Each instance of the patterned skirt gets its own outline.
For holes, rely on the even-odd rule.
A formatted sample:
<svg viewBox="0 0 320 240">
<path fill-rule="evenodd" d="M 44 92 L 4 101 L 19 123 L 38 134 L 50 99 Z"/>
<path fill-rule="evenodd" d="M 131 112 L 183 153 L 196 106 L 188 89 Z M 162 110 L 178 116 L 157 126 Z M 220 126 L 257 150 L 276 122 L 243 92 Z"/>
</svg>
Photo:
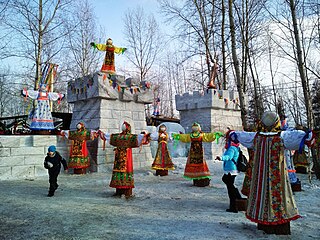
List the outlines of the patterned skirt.
<svg viewBox="0 0 320 240">
<path fill-rule="evenodd" d="M 259 151 L 255 151 L 253 168 L 252 169 L 252 178 L 249 197 L 248 198 L 248 205 L 246 213 L 246 217 L 250 220 L 257 223 L 267 225 L 276 225 L 283 224 L 300 217 L 293 195 L 290 184 L 285 160 L 284 159 L 284 147 L 280 136 L 276 135 L 274 136 L 258 135 L 255 140 L 255 149 L 259 149 Z"/>
<path fill-rule="evenodd" d="M 32 121 L 30 125 L 30 129 L 33 130 L 53 130 L 54 128 L 53 120 L 49 104 L 49 100 L 38 100 L 37 103 L 37 105 L 32 114 Z"/>
<path fill-rule="evenodd" d="M 115 157 L 112 175 L 111 181 L 109 186 L 113 188 L 119 188 L 123 189 L 134 188 L 133 166 L 132 157 L 132 148 L 118 147 L 115 150 Z"/>
<path fill-rule="evenodd" d="M 162 142 L 160 143 L 159 143 L 156 155 L 154 161 L 152 165 L 152 169 L 157 170 L 174 170 L 174 165 L 172 162 L 172 160 L 169 152 L 167 146 L 167 144 L 163 142 Z"/>
</svg>

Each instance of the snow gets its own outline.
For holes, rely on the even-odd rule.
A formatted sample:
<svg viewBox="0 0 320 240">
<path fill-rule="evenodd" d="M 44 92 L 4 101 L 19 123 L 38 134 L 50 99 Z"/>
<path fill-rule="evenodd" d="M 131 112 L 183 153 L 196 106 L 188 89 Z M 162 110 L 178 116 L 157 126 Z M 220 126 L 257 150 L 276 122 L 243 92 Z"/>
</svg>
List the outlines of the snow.
<svg viewBox="0 0 320 240">
<path fill-rule="evenodd" d="M 229 213 L 225 211 L 229 204 L 226 187 L 221 180 L 223 174 L 221 161 L 207 161 L 212 175 L 210 187 L 193 187 L 192 182 L 182 178 L 186 157 L 173 158 L 177 170 L 170 171 L 168 176 L 162 177 L 154 175 L 154 171 L 149 169 L 140 169 L 135 172 L 135 188 L 133 189 L 134 197 L 127 199 L 123 197 L 113 197 L 115 189 L 108 187 L 111 173 L 94 173 L 83 175 L 60 174 L 58 179 L 59 187 L 53 198 L 46 197 L 48 186 L 48 177 L 41 177 L 31 181 L 27 180 L 1 181 L 0 188 L 0 239 L 144 239 L 257 239 L 320 239 L 319 220 L 320 209 L 319 204 L 320 182 L 313 177 L 312 183 L 308 183 L 308 176 L 304 174 L 297 174 L 301 181 L 303 192 L 295 192 L 295 198 L 302 218 L 291 222 L 291 235 L 287 236 L 268 235 L 257 229 L 257 225 L 251 222 L 245 218 L 244 212 L 234 213 Z M 241 189 L 244 174 L 240 173 L 236 179 L 236 186 Z"/>
</svg>

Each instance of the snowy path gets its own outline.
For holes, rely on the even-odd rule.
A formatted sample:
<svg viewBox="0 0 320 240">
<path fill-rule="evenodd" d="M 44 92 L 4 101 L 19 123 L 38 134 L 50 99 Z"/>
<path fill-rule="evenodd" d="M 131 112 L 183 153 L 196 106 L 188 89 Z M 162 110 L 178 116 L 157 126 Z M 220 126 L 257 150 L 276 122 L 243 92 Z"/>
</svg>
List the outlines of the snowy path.
<svg viewBox="0 0 320 240">
<path fill-rule="evenodd" d="M 111 174 L 94 173 L 80 176 L 61 174 L 58 180 L 60 186 L 53 198 L 46 197 L 48 185 L 48 178 L 39 178 L 32 181 L 25 180 L 0 182 L 0 239 L 144 239 L 192 239 L 196 240 L 209 239 L 320 239 L 320 226 L 319 222 L 320 210 L 320 182 L 314 179 L 311 185 L 307 182 L 307 175 L 298 174 L 302 182 L 304 191 L 295 193 L 295 197 L 302 219 L 291 222 L 291 236 L 283 236 L 267 235 L 257 229 L 255 224 L 246 219 L 242 211 L 237 214 L 224 212 L 228 205 L 227 191 L 221 180 L 223 174 L 221 162 L 207 161 L 213 176 L 210 187 L 201 188 L 192 186 L 192 182 L 182 178 L 185 158 L 174 159 L 177 169 L 165 177 L 156 177 L 150 169 L 135 171 L 135 182 L 134 197 L 129 199 L 113 197 L 114 189 L 108 187 Z M 240 174 L 236 179 L 236 185 L 240 188 L 244 175 Z"/>
</svg>

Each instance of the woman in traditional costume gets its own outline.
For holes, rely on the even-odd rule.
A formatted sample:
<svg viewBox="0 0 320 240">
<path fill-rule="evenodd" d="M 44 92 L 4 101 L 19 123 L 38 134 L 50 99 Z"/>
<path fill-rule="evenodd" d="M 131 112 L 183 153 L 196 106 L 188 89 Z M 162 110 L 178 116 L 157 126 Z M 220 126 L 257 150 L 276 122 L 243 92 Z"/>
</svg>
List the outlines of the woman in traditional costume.
<svg viewBox="0 0 320 240">
<path fill-rule="evenodd" d="M 249 196 L 248 197 L 248 205 L 246 213 L 246 217 L 250 220 L 258 224 L 258 228 L 269 234 L 281 234 L 285 235 L 290 234 L 290 221 L 300 218 L 296 204 L 293 195 L 288 177 L 286 162 L 284 158 L 284 149 L 292 150 L 301 148 L 305 144 L 311 144 L 314 136 L 312 132 L 306 133 L 300 130 L 286 131 L 281 131 L 280 126 L 280 120 L 278 115 L 273 112 L 265 112 L 262 117 L 261 121 L 264 127 L 261 132 L 254 132 L 236 131 L 235 133 L 240 143 L 246 147 L 254 150 L 254 156 L 252 168 L 252 177 Z"/>
<path fill-rule="evenodd" d="M 104 62 L 101 68 L 101 72 L 103 72 L 113 74 L 115 73 L 115 69 L 114 56 L 115 52 L 117 54 L 121 54 L 125 52 L 126 50 L 126 48 L 122 48 L 114 46 L 111 38 L 109 38 L 106 43 L 107 44 L 99 44 L 92 42 L 90 43 L 92 47 L 93 47 L 99 50 L 100 51 L 104 51 L 106 52 Z"/>
<path fill-rule="evenodd" d="M 98 132 L 103 141 L 108 141 L 111 145 L 117 147 L 114 149 L 115 155 L 114 162 L 111 181 L 109 186 L 116 189 L 115 196 L 120 196 L 123 194 L 127 197 L 132 196 L 132 190 L 134 187 L 133 164 L 132 153 L 132 148 L 137 148 L 143 144 L 147 144 L 146 138 L 147 134 L 131 134 L 131 126 L 128 122 L 124 121 L 122 125 L 122 132 L 114 134 L 104 133 L 99 130 Z"/>
<path fill-rule="evenodd" d="M 158 146 L 156 154 L 154 161 L 152 165 L 152 169 L 156 170 L 156 175 L 164 176 L 168 175 L 168 170 L 173 170 L 175 169 L 169 152 L 167 144 L 168 144 L 169 136 L 167 132 L 166 131 L 167 127 L 163 124 L 159 126 L 159 130 L 157 133 L 153 134 L 150 135 L 150 140 L 153 141 L 158 141 Z"/>
<path fill-rule="evenodd" d="M 218 132 L 206 133 L 202 133 L 200 124 L 195 122 L 192 126 L 192 132 L 188 134 L 172 134 L 173 138 L 182 142 L 188 143 L 191 142 L 191 144 L 184 173 L 184 178 L 189 180 L 193 180 L 193 185 L 200 187 L 204 187 L 209 185 L 211 177 L 210 172 L 205 159 L 204 158 L 204 150 L 201 142 L 212 142 L 222 136 L 224 135 Z"/>
<path fill-rule="evenodd" d="M 76 125 L 77 130 L 73 131 L 66 130 L 62 130 L 60 134 L 68 139 L 72 141 L 70 149 L 70 153 L 68 163 L 68 168 L 70 168 L 74 169 L 74 173 L 77 174 L 84 174 L 86 173 L 86 169 L 90 166 L 90 161 L 89 154 L 87 146 L 87 141 L 89 140 L 93 140 L 95 137 L 95 132 L 97 131 L 91 131 L 86 129 L 84 123 L 80 122 Z"/>
<path fill-rule="evenodd" d="M 48 84 L 40 84 L 39 90 L 36 91 L 32 90 L 25 90 L 27 89 L 22 90 L 22 94 L 25 98 L 29 98 L 28 97 L 32 99 L 37 100 L 37 103 L 30 115 L 31 120 L 30 129 L 34 131 L 49 130 L 54 130 L 53 118 L 51 113 L 49 101 L 56 101 L 58 100 L 59 102 L 63 99 L 65 95 L 60 93 L 48 92 L 47 85 Z"/>
</svg>

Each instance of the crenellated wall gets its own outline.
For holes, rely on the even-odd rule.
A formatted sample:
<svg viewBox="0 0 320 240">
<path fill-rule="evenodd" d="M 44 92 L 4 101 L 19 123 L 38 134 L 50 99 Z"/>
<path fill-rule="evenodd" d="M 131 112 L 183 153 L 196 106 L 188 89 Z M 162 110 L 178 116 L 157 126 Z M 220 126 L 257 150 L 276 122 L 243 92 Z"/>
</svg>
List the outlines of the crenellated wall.
<svg viewBox="0 0 320 240">
<path fill-rule="evenodd" d="M 203 132 L 207 132 L 220 131 L 225 132 L 229 126 L 231 129 L 242 130 L 241 112 L 238 103 L 238 92 L 234 91 L 210 89 L 202 95 L 199 91 L 195 91 L 191 94 L 186 92 L 182 95 L 175 95 L 176 107 L 180 114 L 180 123 L 186 130 L 186 132 L 190 132 L 193 121 L 200 123 Z M 221 155 L 223 144 L 221 140 L 219 146 L 215 143 L 204 143 L 205 153 L 205 157 L 209 160 L 214 159 L 216 155 Z"/>
</svg>

